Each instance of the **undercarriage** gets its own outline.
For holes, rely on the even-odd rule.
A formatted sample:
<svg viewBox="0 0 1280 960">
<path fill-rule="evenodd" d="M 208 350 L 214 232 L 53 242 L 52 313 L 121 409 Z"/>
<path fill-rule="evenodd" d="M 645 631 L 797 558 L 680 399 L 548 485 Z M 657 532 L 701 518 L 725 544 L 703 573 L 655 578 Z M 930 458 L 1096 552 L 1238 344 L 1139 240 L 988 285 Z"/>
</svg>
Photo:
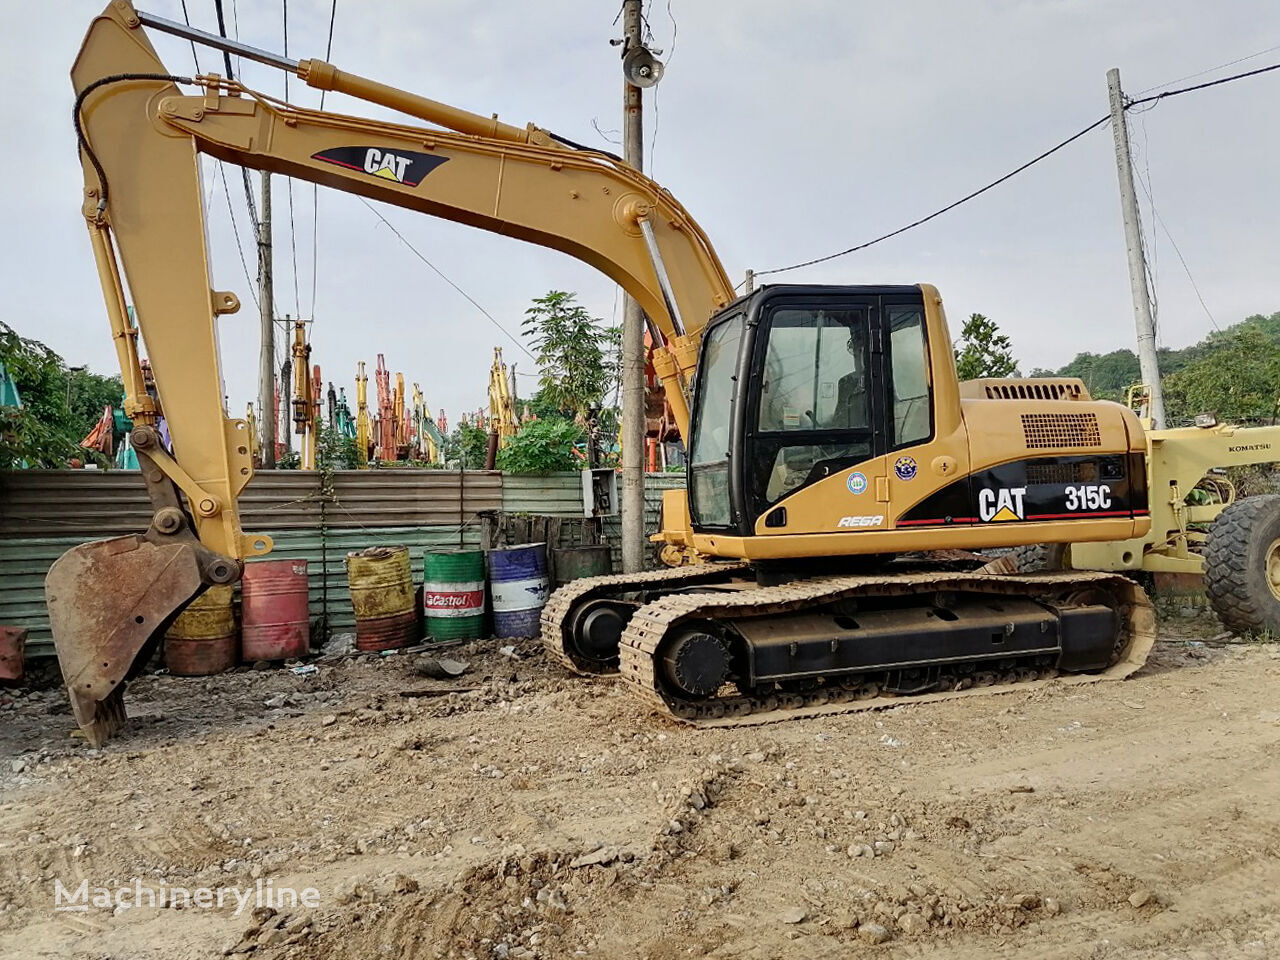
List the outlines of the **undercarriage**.
<svg viewBox="0 0 1280 960">
<path fill-rule="evenodd" d="M 555 592 L 543 613 L 543 635 L 549 650 L 579 673 L 618 673 L 631 689 L 654 706 L 682 720 L 704 726 L 768 722 L 790 717 L 878 708 L 910 698 L 933 699 L 1002 691 L 1012 685 L 1058 678 L 1068 682 L 1123 678 L 1143 665 L 1154 641 L 1154 617 L 1150 602 L 1138 584 L 1116 574 L 1069 572 L 1011 576 L 955 570 L 956 563 L 898 561 L 874 575 L 805 578 L 761 587 L 748 564 L 718 564 L 578 581 Z"/>
</svg>

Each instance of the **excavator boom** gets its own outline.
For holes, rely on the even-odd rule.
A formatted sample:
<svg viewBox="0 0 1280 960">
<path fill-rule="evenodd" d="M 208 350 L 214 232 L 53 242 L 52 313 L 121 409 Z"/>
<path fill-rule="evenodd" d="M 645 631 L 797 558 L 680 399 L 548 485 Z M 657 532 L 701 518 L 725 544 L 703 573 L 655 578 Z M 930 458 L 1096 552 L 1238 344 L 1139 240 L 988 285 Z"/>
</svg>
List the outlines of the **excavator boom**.
<svg viewBox="0 0 1280 960">
<path fill-rule="evenodd" d="M 224 410 L 218 348 L 218 317 L 239 309 L 235 294 L 212 289 L 201 188 L 201 155 L 293 177 L 563 251 L 604 271 L 640 302 L 668 348 L 660 368 L 688 427 L 686 392 L 696 360 L 699 332 L 714 310 L 733 299 L 732 287 L 704 232 L 671 195 L 614 156 L 579 147 L 535 126 L 515 127 L 345 72 L 321 60 L 294 61 L 186 27 L 115 0 L 92 22 L 72 70 L 76 129 L 84 172 L 84 210 L 126 389 L 125 411 L 140 427 L 133 438 L 156 517 L 146 535 L 82 545 L 53 565 L 46 584 L 55 641 L 82 728 L 95 743 L 109 736 L 124 717 L 118 688 L 139 665 L 150 640 L 205 586 L 237 580 L 243 559 L 270 552 L 270 536 L 241 531 L 236 499 L 253 474 L 250 427 Z M 295 107 L 218 76 L 180 77 L 166 69 L 148 38 L 147 28 L 163 30 L 290 71 L 309 84 L 390 108 L 431 126 L 373 120 Z M 140 333 L 156 375 L 159 403 L 145 389 L 137 340 Z M 83 603 L 105 581 L 120 584 L 108 608 Z M 305 358 L 297 362 L 299 382 L 311 383 Z M 164 417 L 173 447 L 160 443 L 160 417 Z M 128 623 L 128 629 L 103 631 L 103 623 Z M 136 310 L 137 330 L 129 322 L 127 303 Z"/>
</svg>

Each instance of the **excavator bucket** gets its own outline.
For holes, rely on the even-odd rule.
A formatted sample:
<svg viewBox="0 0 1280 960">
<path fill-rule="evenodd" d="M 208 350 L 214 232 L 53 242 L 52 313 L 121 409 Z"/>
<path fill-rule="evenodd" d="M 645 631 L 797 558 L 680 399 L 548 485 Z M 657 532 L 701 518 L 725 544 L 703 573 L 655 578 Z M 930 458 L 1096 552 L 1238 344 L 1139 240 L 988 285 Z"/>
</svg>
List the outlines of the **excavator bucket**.
<svg viewBox="0 0 1280 960">
<path fill-rule="evenodd" d="M 125 681 L 142 667 L 149 642 L 203 587 L 196 546 L 184 541 L 154 542 L 139 534 L 80 544 L 54 562 L 44 584 L 57 656 L 77 722 L 91 746 L 98 747 L 120 730 L 126 718 L 123 699 Z"/>
</svg>

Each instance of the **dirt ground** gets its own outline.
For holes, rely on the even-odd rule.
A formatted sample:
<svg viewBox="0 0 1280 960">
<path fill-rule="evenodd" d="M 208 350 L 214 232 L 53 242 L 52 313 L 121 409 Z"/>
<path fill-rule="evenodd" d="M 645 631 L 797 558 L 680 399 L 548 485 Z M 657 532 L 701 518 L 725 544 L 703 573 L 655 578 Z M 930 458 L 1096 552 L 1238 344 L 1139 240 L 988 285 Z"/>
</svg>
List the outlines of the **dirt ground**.
<svg viewBox="0 0 1280 960">
<path fill-rule="evenodd" d="M 996 696 L 726 730 L 697 731 L 653 713 L 611 681 L 573 678 L 549 663 L 531 641 L 506 656 L 492 640 L 450 650 L 471 672 L 452 682 L 418 676 L 418 655 L 327 660 L 308 677 L 279 668 L 200 679 L 146 676 L 132 686 L 127 734 L 96 752 L 68 733 L 75 726 L 58 688 L 0 691 L 0 956 L 136 960 L 247 956 L 262 960 L 394 957 L 883 958 L 1266 958 L 1280 952 L 1280 646 L 1213 643 L 1213 623 L 1167 622 L 1150 663 L 1131 680 L 1083 686 L 1048 685 Z M 314 890 L 313 905 L 262 909 L 137 906 L 55 912 L 55 880 L 64 885 Z M 453 685 L 475 689 L 441 696 L 405 696 Z"/>
</svg>

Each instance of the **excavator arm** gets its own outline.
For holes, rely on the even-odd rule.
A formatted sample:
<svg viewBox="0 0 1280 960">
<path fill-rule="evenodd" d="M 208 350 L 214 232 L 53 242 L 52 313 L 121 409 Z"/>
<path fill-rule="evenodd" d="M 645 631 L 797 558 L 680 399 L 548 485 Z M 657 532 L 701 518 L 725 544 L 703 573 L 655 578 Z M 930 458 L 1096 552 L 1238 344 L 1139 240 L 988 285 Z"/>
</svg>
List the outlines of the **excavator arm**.
<svg viewBox="0 0 1280 960">
<path fill-rule="evenodd" d="M 565 252 L 603 271 L 637 299 L 665 346 L 655 363 L 683 434 L 689 430 L 687 396 L 702 328 L 714 311 L 734 298 L 731 284 L 703 230 L 670 194 L 616 157 L 580 147 L 532 125 L 521 129 L 351 74 L 319 60 L 294 62 L 137 11 L 127 0 L 115 0 L 93 21 L 72 70 L 76 128 L 84 172 L 84 216 L 90 235 L 126 389 L 126 412 L 139 425 L 133 437 L 155 513 L 147 534 L 81 545 L 57 561 L 46 582 L 54 639 L 79 723 L 93 743 L 107 739 L 123 719 L 122 683 L 145 659 L 142 654 L 181 608 L 209 584 L 235 582 L 244 558 L 270 552 L 270 537 L 241 531 L 236 500 L 253 473 L 248 424 L 225 413 L 218 347 L 219 317 L 240 307 L 234 292 L 212 290 L 201 187 L 200 155 L 308 181 Z M 167 71 L 147 36 L 150 26 L 288 70 L 315 88 L 345 93 L 430 124 L 393 123 L 294 107 L 215 75 L 182 78 Z M 154 371 L 159 404 L 144 389 L 137 342 L 139 331 Z M 161 414 L 172 438 L 172 453 L 161 443 Z M 128 322 L 127 303 L 136 308 L 137 331 Z"/>
</svg>

